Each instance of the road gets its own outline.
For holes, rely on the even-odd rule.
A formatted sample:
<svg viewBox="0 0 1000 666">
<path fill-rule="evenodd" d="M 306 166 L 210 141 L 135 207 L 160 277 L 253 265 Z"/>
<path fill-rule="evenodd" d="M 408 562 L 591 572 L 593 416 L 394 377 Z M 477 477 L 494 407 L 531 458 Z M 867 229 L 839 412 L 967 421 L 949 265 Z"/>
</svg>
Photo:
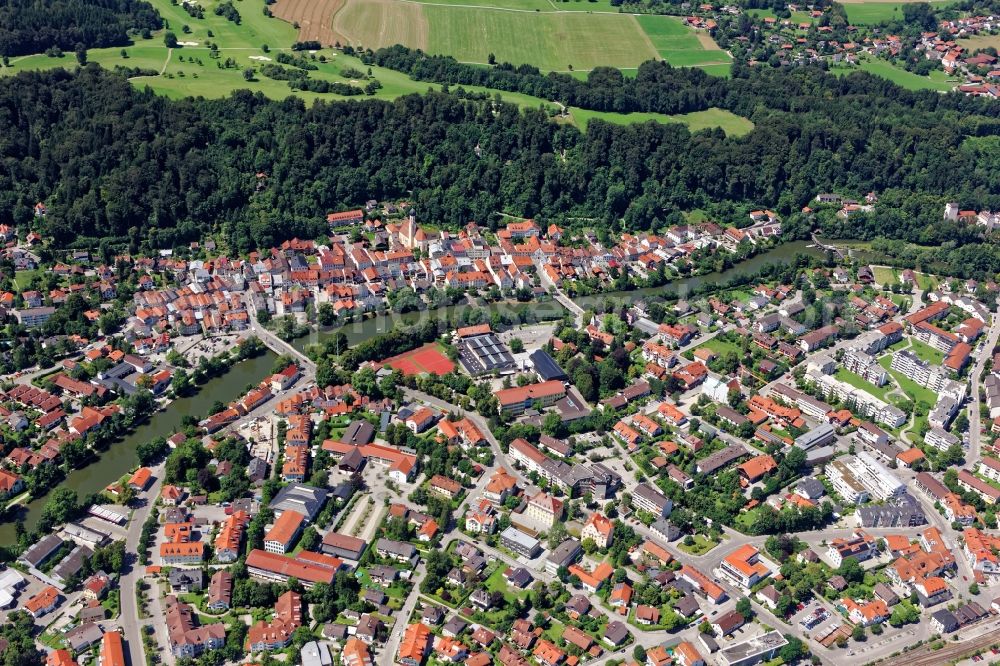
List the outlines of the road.
<svg viewBox="0 0 1000 666">
<path fill-rule="evenodd" d="M 138 603 L 136 596 L 136 583 L 143 579 L 144 568 L 136 557 L 127 572 L 121 576 L 119 583 L 121 607 L 119 621 L 123 630 L 131 666 L 142 666 L 146 664 L 141 634 L 141 629 L 148 621 L 139 620 Z M 138 496 L 145 499 L 145 503 L 133 512 L 126 534 L 126 553 L 137 553 L 142 527 L 149 515 L 160 492 L 165 465 L 161 464 L 153 469 L 154 480 L 152 486 Z M 165 645 L 161 645 L 161 653 L 169 653 Z"/>
<path fill-rule="evenodd" d="M 559 286 L 553 283 L 542 267 L 542 262 L 536 262 L 535 266 L 537 275 L 539 276 L 541 284 L 545 287 L 549 289 L 556 301 L 562 305 L 574 315 L 578 328 L 582 328 L 585 324 L 583 321 L 584 310 L 563 292 Z"/>
<path fill-rule="evenodd" d="M 992 351 L 1000 338 L 1000 317 L 994 315 L 990 326 L 987 332 L 986 341 L 971 373 L 971 390 L 972 398 L 970 402 L 968 415 L 970 440 L 967 461 L 969 465 L 973 465 L 981 458 L 981 430 L 982 426 L 980 415 L 980 389 L 986 362 L 992 355 Z"/>
<path fill-rule="evenodd" d="M 300 366 L 303 376 L 307 375 L 311 378 L 315 378 L 316 364 L 304 354 L 266 329 L 259 321 L 255 310 L 250 303 L 246 303 L 247 310 L 251 323 L 251 331 L 261 339 L 267 347 L 276 353 L 288 356 L 296 360 Z"/>
<path fill-rule="evenodd" d="M 458 406 L 437 398 L 423 392 L 403 387 L 402 391 L 407 398 L 413 400 L 418 400 L 428 405 L 444 412 L 463 413 L 483 434 L 489 444 L 494 457 L 496 466 L 502 467 L 523 485 L 530 485 L 529 481 L 510 463 L 490 429 L 487 422 L 479 415 L 473 412 L 466 412 Z"/>
</svg>

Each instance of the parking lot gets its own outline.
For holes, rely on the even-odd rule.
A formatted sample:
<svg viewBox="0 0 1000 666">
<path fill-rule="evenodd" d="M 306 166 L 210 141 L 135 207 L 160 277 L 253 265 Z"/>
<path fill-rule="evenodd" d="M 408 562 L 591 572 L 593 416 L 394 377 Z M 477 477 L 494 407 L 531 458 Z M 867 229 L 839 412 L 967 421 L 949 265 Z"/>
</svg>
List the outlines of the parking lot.
<svg viewBox="0 0 1000 666">
<path fill-rule="evenodd" d="M 524 345 L 525 350 L 529 352 L 544 346 L 553 335 L 555 328 L 555 323 L 544 323 L 510 329 L 499 334 L 498 337 L 501 341 L 508 345 L 513 338 L 517 338 L 521 340 Z"/>
<path fill-rule="evenodd" d="M 179 337 L 172 340 L 173 347 L 193 366 L 197 365 L 202 357 L 211 358 L 230 350 L 244 338 L 247 337 L 247 332 L 224 334 L 206 338 L 202 335 Z"/>
</svg>

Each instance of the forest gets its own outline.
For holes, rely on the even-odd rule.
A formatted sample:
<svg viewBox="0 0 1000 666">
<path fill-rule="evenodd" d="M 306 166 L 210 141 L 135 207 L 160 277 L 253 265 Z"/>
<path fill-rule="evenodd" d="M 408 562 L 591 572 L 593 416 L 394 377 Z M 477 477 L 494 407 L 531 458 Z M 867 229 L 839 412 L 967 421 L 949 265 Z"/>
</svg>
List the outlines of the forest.
<svg viewBox="0 0 1000 666">
<path fill-rule="evenodd" d="M 10 57 L 44 52 L 54 47 L 67 51 L 82 48 L 122 46 L 131 43 L 127 31 L 132 30 L 145 34 L 162 27 L 162 21 L 153 7 L 142 0 L 0 0 L 0 56 Z"/>
<path fill-rule="evenodd" d="M 292 236 L 316 237 L 325 232 L 324 214 L 372 199 L 409 198 L 420 220 L 456 226 L 472 220 L 495 227 L 498 211 L 567 222 L 574 217 L 634 230 L 657 228 L 672 213 L 725 202 L 766 206 L 788 217 L 824 190 L 860 195 L 873 190 L 930 222 L 947 199 L 975 209 L 1000 209 L 1000 191 L 994 185 L 1000 158 L 997 142 L 980 138 L 1000 133 L 1000 103 L 963 96 L 909 91 L 861 72 L 838 78 L 816 68 L 741 70 L 729 81 L 659 63 L 646 63 L 634 82 L 623 84 L 648 109 L 678 111 L 718 106 L 752 119 L 756 128 L 744 138 L 728 138 L 718 128 L 692 133 L 682 124 L 641 123 L 622 127 L 594 120 L 586 132 L 551 121 L 543 110 L 521 110 L 493 99 L 471 101 L 440 93 L 406 96 L 391 102 L 372 100 L 305 104 L 296 98 L 276 102 L 246 91 L 222 100 L 187 99 L 174 101 L 135 88 L 119 76 L 91 65 L 75 70 L 26 73 L 0 81 L 0 223 L 32 224 L 64 247 L 93 247 L 106 238 L 132 251 L 171 247 L 214 233 L 236 252 L 270 246 Z M 910 239 L 911 223 L 906 218 L 866 221 L 884 236 Z M 619 72 L 595 72 L 584 84 L 594 95 L 613 92 Z M 32 206 L 44 200 L 49 214 L 33 219 Z M 269 174 L 266 188 L 256 188 L 258 171 Z M 979 236 L 952 238 L 962 244 Z"/>
</svg>

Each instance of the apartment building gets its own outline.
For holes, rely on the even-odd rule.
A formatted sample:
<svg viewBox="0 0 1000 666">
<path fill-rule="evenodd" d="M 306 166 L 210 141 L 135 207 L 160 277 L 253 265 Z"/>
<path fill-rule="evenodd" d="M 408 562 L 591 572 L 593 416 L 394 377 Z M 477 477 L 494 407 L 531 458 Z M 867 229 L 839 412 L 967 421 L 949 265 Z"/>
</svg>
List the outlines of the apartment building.
<svg viewBox="0 0 1000 666">
<path fill-rule="evenodd" d="M 1000 482 L 1000 460 L 990 457 L 983 457 L 978 464 L 977 471 L 982 477 L 995 482 Z"/>
<path fill-rule="evenodd" d="M 954 445 L 960 445 L 961 441 L 958 437 L 940 428 L 932 427 L 925 435 L 924 440 L 927 445 L 932 446 L 943 451 Z"/>
<path fill-rule="evenodd" d="M 747 591 L 760 581 L 770 576 L 771 571 L 760 559 L 760 553 L 757 548 L 750 544 L 745 544 L 734 551 L 724 558 L 720 565 L 721 572 Z"/>
<path fill-rule="evenodd" d="M 1000 497 L 1000 490 L 975 476 L 967 470 L 960 470 L 957 475 L 957 483 L 963 490 L 975 493 L 981 497 L 986 503 L 991 505 L 996 503 Z"/>
<path fill-rule="evenodd" d="M 867 490 L 855 476 L 853 470 L 843 459 L 835 459 L 826 465 L 826 475 L 836 493 L 848 504 L 859 504 L 867 501 L 869 496 Z"/>
<path fill-rule="evenodd" d="M 878 363 L 874 357 L 863 351 L 857 350 L 853 350 L 845 353 L 842 359 L 842 366 L 847 370 L 859 376 L 866 381 L 877 386 L 883 386 L 888 380 L 888 375 L 884 368 Z"/>
<path fill-rule="evenodd" d="M 869 559 L 877 553 L 877 539 L 861 530 L 857 530 L 848 538 L 836 538 L 831 541 L 826 555 L 834 567 L 839 567 L 846 557 L 855 557 L 860 563 Z"/>
<path fill-rule="evenodd" d="M 826 396 L 832 396 L 841 401 L 853 412 L 859 416 L 866 417 L 893 428 L 901 426 L 907 419 L 906 414 L 901 410 L 864 391 L 837 379 L 832 375 L 810 372 L 808 378 L 817 384 Z"/>
<path fill-rule="evenodd" d="M 305 520 L 303 515 L 295 511 L 290 510 L 282 512 L 266 535 L 264 540 L 265 550 L 270 553 L 283 554 L 289 551 L 303 528 Z"/>
<path fill-rule="evenodd" d="M 903 350 L 894 354 L 889 368 L 902 374 L 920 385 L 935 391 L 940 391 L 949 379 L 945 370 L 939 366 L 934 366 L 922 360 L 910 351 Z"/>
<path fill-rule="evenodd" d="M 672 501 L 661 493 L 645 483 L 642 483 L 637 486 L 632 494 L 632 504 L 638 510 L 649 512 L 655 516 L 663 518 L 668 516 L 672 510 Z"/>
</svg>

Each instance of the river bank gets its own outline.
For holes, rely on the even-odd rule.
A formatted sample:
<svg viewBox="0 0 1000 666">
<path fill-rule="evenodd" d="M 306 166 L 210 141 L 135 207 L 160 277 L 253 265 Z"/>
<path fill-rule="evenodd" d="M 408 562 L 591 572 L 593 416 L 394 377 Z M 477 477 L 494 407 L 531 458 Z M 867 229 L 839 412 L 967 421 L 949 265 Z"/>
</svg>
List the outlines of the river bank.
<svg viewBox="0 0 1000 666">
<path fill-rule="evenodd" d="M 584 309 L 593 308 L 596 304 L 630 302 L 656 296 L 661 297 L 668 296 L 682 298 L 686 298 L 696 293 L 707 285 L 722 285 L 735 278 L 753 275 L 768 265 L 790 262 L 798 255 L 802 254 L 816 258 L 823 258 L 824 251 L 809 241 L 790 241 L 755 256 L 737 265 L 723 271 L 674 280 L 658 287 L 643 288 L 622 292 L 608 292 L 573 298 L 574 302 Z"/>
<path fill-rule="evenodd" d="M 136 449 L 139 444 L 160 437 L 169 437 L 180 429 L 185 417 L 204 417 L 211 404 L 217 400 L 226 403 L 240 396 L 248 384 L 256 384 L 269 374 L 276 358 L 274 352 L 266 351 L 261 355 L 235 363 L 223 374 L 209 380 L 193 395 L 175 399 L 163 409 L 152 414 L 148 420 L 124 437 L 113 442 L 103 451 L 98 453 L 98 459 L 83 468 L 71 471 L 58 487 L 67 487 L 77 492 L 79 498 L 103 490 L 107 485 L 129 472 L 138 464 Z M 0 542 L 10 543 L 15 540 L 15 520 L 21 517 L 30 531 L 35 528 L 48 495 L 45 495 L 21 506 L 8 520 L 0 525 Z"/>
<path fill-rule="evenodd" d="M 99 459 L 82 469 L 72 471 L 60 485 L 74 490 L 82 497 L 101 490 L 137 465 L 136 447 L 140 443 L 174 434 L 187 416 L 200 417 L 205 415 L 208 405 L 216 401 L 227 403 L 239 396 L 247 385 L 257 383 L 270 372 L 276 355 L 269 350 L 263 355 L 237 363 L 224 374 L 205 383 L 195 395 L 176 399 L 127 436 L 113 443 L 99 455 Z M 303 354 L 309 346 L 321 343 L 337 333 L 343 333 L 350 347 L 399 326 L 410 326 L 432 320 L 448 323 L 460 322 L 464 313 L 484 308 L 491 314 L 515 314 L 518 308 L 530 307 L 532 316 L 539 321 L 559 319 L 567 312 L 555 299 L 524 304 L 513 301 L 485 304 L 467 303 L 407 313 L 389 312 L 327 329 L 316 330 L 289 343 Z M 791 261 L 798 253 L 821 258 L 823 251 L 808 241 L 795 241 L 783 244 L 724 271 L 676 280 L 659 287 L 622 292 L 610 292 L 577 298 L 573 301 L 586 309 L 599 303 L 632 301 L 653 296 L 683 296 L 693 293 L 707 285 L 723 284 L 735 278 L 751 275 L 770 264 Z M 14 540 L 14 518 L 24 518 L 27 529 L 34 529 L 47 497 L 43 496 L 23 506 L 11 520 L 0 525 L 0 541 Z"/>
<path fill-rule="evenodd" d="M 344 333 L 349 346 L 354 346 L 370 338 L 387 332 L 398 326 L 411 326 L 428 321 L 453 322 L 467 312 L 483 309 L 492 314 L 496 313 L 514 315 L 518 307 L 530 308 L 532 315 L 540 321 L 559 319 L 564 316 L 566 309 L 552 298 L 546 301 L 523 303 L 508 301 L 480 305 L 467 303 L 404 313 L 388 312 L 338 326 L 313 330 L 308 334 L 294 340 L 290 343 L 294 348 L 303 353 L 312 345 L 322 343 L 337 333 Z"/>
</svg>

